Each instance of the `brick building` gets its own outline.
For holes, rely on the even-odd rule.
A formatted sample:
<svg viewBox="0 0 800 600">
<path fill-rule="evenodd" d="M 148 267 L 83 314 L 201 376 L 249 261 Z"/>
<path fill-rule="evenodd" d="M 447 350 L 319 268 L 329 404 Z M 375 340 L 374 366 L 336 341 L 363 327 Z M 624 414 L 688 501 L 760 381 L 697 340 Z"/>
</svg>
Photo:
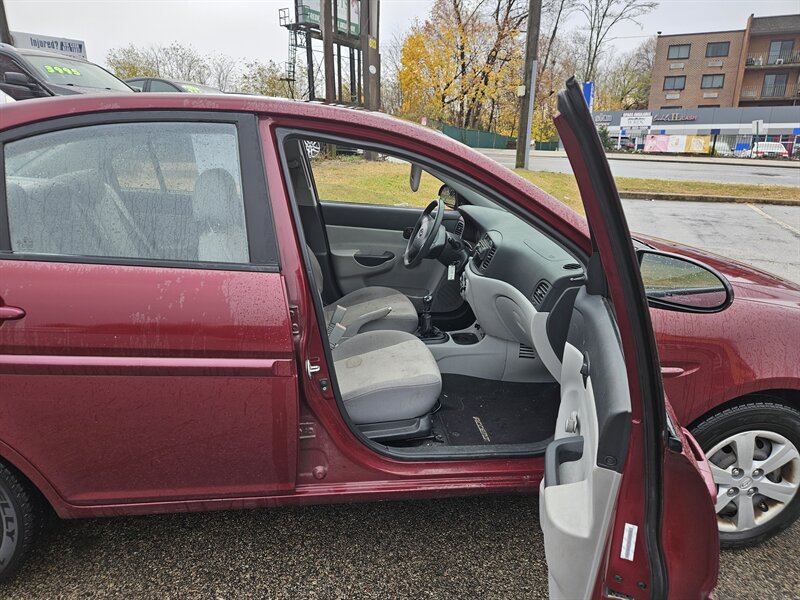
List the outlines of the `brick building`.
<svg viewBox="0 0 800 600">
<path fill-rule="evenodd" d="M 730 107 L 800 105 L 800 14 L 763 17 L 749 16 L 745 29 L 739 30 L 669 35 L 658 36 L 648 108 L 652 110 L 709 107 Z"/>
</svg>

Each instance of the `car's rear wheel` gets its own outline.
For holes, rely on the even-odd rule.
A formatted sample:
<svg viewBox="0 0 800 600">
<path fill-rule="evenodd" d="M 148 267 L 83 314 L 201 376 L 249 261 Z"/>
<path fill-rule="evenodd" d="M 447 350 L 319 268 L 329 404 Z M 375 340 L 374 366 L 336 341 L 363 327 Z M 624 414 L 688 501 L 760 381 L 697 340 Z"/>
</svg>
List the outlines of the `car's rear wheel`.
<svg viewBox="0 0 800 600">
<path fill-rule="evenodd" d="M 726 409 L 707 418 L 694 427 L 692 432 L 706 453 L 717 487 L 716 510 L 722 547 L 734 548 L 756 544 L 776 534 L 793 523 L 800 513 L 800 412 L 793 408 L 766 399 L 755 401 Z"/>
<path fill-rule="evenodd" d="M 32 546 L 44 522 L 44 515 L 41 500 L 37 493 L 19 474 L 0 461 L 0 581 L 6 580 L 13 576 L 21 564 L 26 553 Z"/>
</svg>

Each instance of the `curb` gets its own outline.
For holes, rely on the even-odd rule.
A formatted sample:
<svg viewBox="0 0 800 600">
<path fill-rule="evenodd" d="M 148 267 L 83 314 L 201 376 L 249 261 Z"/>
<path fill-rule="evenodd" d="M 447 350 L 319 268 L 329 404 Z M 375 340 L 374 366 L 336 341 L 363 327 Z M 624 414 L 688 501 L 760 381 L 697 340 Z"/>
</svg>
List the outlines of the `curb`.
<svg viewBox="0 0 800 600">
<path fill-rule="evenodd" d="M 695 159 L 679 156 L 659 156 L 659 158 L 644 158 L 645 155 L 626 155 L 623 153 L 606 153 L 607 160 L 621 160 L 645 162 L 680 164 L 700 164 L 715 165 L 742 166 L 758 168 L 769 168 L 800 169 L 800 161 L 792 160 L 780 161 L 774 160 L 727 158 L 714 158 L 699 156 Z"/>
<path fill-rule="evenodd" d="M 620 199 L 651 200 L 683 201 L 722 203 L 746 203 L 791 206 L 800 206 L 800 198 L 796 199 L 777 199 L 745 197 L 698 195 L 649 192 L 619 191 Z"/>
</svg>

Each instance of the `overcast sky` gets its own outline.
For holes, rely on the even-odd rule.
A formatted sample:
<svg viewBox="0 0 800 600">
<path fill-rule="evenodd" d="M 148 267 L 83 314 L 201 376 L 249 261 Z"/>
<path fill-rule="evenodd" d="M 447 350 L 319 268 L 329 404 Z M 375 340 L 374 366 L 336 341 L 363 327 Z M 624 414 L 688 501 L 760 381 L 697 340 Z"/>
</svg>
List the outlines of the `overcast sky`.
<svg viewBox="0 0 800 600">
<path fill-rule="evenodd" d="M 287 32 L 278 25 L 278 9 L 294 5 L 292 0 L 4 0 L 11 30 L 85 40 L 89 59 L 104 64 L 108 49 L 129 45 L 167 44 L 173 41 L 191 45 L 203 53 L 223 53 L 236 58 L 285 61 L 287 56 Z M 753 12 L 758 16 L 798 13 L 800 0 L 661 0 L 659 7 L 641 20 L 641 25 L 626 23 L 614 31 L 616 45 L 622 49 L 633 47 L 643 38 L 662 30 L 663 34 L 744 28 L 747 16 Z M 381 0 L 381 43 L 385 45 L 408 28 L 415 19 L 423 20 L 427 15 L 433 0 Z"/>
</svg>

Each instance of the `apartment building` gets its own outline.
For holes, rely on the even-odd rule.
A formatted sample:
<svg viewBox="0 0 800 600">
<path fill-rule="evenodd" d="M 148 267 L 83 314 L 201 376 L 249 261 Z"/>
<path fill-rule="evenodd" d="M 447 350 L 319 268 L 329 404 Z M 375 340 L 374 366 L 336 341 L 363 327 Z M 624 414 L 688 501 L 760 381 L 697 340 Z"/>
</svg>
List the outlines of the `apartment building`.
<svg viewBox="0 0 800 600">
<path fill-rule="evenodd" d="M 749 17 L 744 29 L 738 30 L 668 35 L 658 35 L 648 108 L 652 110 L 710 107 L 787 106 L 800 106 L 800 14 L 765 17 Z"/>
</svg>

